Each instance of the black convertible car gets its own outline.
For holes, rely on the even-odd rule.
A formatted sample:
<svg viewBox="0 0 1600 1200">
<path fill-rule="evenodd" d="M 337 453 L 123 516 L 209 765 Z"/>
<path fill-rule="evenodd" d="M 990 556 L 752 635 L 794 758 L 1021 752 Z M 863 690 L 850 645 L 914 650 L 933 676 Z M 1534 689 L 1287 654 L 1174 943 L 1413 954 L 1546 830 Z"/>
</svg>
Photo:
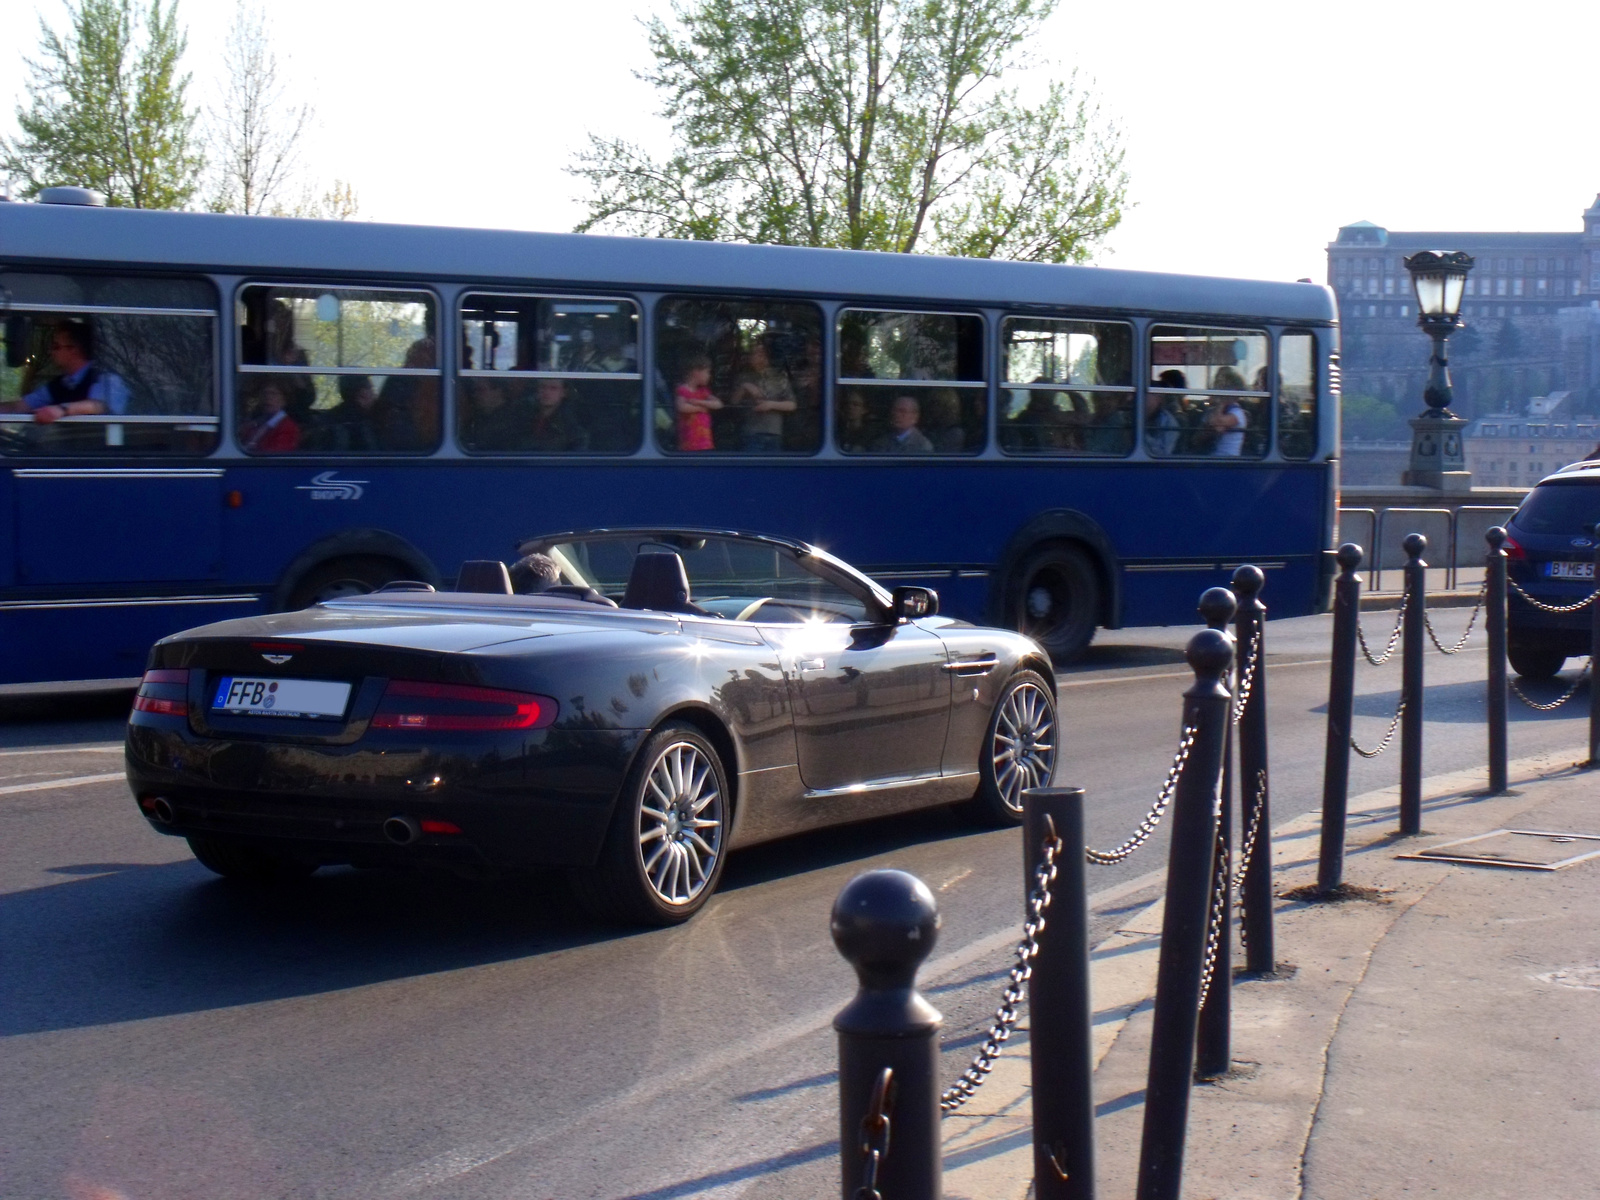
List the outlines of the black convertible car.
<svg viewBox="0 0 1600 1200">
<path fill-rule="evenodd" d="M 937 617 L 937 595 L 924 588 L 886 589 L 818 548 L 781 538 L 694 529 L 608 529 L 538 537 L 520 548 L 545 573 L 533 594 L 517 594 L 503 562 L 467 562 L 453 593 L 407 583 L 293 612 L 210 624 L 156 644 L 129 720 L 127 772 L 138 807 L 159 832 L 186 837 L 197 859 L 219 874 L 262 881 L 304 875 L 325 864 L 434 866 L 476 876 L 563 866 L 587 906 L 612 918 L 666 924 L 689 918 L 714 890 L 728 850 L 809 829 L 960 801 L 992 823 L 1018 822 L 1022 789 L 1050 783 L 1058 743 L 1051 659 L 1027 637 Z"/>
</svg>

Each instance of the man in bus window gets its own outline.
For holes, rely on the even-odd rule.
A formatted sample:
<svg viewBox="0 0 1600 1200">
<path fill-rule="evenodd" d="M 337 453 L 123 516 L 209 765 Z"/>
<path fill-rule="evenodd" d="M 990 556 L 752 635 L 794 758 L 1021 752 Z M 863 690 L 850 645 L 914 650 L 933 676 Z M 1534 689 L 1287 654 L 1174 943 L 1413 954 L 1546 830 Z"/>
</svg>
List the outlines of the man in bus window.
<svg viewBox="0 0 1600 1200">
<path fill-rule="evenodd" d="M 1145 435 L 1147 450 L 1152 456 L 1170 456 L 1174 453 L 1180 430 L 1180 423 L 1168 405 L 1169 397 L 1152 391 L 1147 393 L 1145 401 Z M 1156 386 L 1163 388 L 1186 388 L 1188 383 L 1182 371 L 1170 368 L 1158 376 Z"/>
<path fill-rule="evenodd" d="M 8 411 L 31 411 L 36 422 L 48 424 L 66 416 L 125 414 L 129 396 L 126 384 L 116 375 L 94 363 L 92 333 L 87 323 L 76 320 L 58 322 L 51 334 L 50 356 L 60 374 L 18 400 L 5 406 Z"/>
<path fill-rule="evenodd" d="M 894 398 L 889 415 L 890 430 L 879 438 L 873 445 L 873 452 L 895 454 L 930 454 L 934 451 L 932 443 L 919 427 L 921 413 L 919 400 L 911 395 L 903 394 Z"/>
</svg>

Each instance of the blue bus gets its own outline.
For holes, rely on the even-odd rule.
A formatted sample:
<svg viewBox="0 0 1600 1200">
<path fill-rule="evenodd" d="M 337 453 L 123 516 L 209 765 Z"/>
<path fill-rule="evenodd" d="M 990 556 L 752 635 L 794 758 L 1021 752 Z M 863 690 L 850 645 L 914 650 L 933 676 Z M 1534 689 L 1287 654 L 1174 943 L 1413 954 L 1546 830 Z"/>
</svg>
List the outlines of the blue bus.
<svg viewBox="0 0 1600 1200">
<path fill-rule="evenodd" d="M 546 531 L 609 525 L 686 524 L 767 531 L 819 543 L 885 581 L 936 587 L 946 613 L 1028 631 L 1064 662 L 1081 653 L 1098 627 L 1192 622 L 1196 595 L 1247 560 L 1265 567 L 1274 615 L 1316 612 L 1328 591 L 1337 484 L 1337 319 L 1328 288 L 1036 264 L 792 248 L 109 209 L 81 203 L 0 203 L 0 685 L 135 679 L 154 639 L 205 621 L 296 607 L 403 578 L 445 584 L 465 558 L 508 558 L 522 539 Z"/>
</svg>

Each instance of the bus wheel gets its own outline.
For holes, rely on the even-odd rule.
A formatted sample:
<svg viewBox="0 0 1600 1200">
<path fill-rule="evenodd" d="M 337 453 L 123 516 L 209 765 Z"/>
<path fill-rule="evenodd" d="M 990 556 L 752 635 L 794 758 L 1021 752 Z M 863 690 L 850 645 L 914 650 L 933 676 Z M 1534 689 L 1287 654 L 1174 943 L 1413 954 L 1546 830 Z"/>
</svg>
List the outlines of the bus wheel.
<svg viewBox="0 0 1600 1200">
<path fill-rule="evenodd" d="M 404 566 L 391 559 L 374 556 L 361 556 L 334 560 L 312 569 L 298 583 L 290 595 L 287 606 L 290 611 L 301 609 L 324 601 L 368 593 L 388 583 L 407 577 Z"/>
<path fill-rule="evenodd" d="M 1100 585 L 1093 563 L 1081 549 L 1067 544 L 1053 544 L 1034 551 L 1020 565 L 1008 584 L 1006 614 L 1010 625 L 1037 641 L 1057 663 L 1070 662 L 1081 656 L 1094 636 L 1100 607 Z"/>
</svg>

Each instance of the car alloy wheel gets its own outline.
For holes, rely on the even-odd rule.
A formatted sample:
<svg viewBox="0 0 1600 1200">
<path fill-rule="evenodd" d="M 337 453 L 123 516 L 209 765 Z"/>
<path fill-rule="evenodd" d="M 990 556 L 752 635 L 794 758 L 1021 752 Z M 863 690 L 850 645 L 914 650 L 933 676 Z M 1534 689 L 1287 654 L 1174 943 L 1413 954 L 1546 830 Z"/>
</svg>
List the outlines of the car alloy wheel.
<svg viewBox="0 0 1600 1200">
<path fill-rule="evenodd" d="M 679 906 L 694 902 L 714 877 L 722 849 L 725 804 L 716 769 L 696 745 L 686 740 L 674 741 L 661 750 L 648 772 L 638 814 L 637 842 L 643 874 L 658 899 L 666 905 Z"/>
<path fill-rule="evenodd" d="M 999 800 L 1009 809 L 1020 814 L 1022 810 L 1022 792 L 1028 788 L 1047 786 L 1052 776 L 1055 757 L 1056 721 L 1053 707 L 1042 688 L 1030 680 L 1023 680 L 1014 685 L 1004 697 L 997 713 L 990 742 L 992 774 Z"/>
</svg>

